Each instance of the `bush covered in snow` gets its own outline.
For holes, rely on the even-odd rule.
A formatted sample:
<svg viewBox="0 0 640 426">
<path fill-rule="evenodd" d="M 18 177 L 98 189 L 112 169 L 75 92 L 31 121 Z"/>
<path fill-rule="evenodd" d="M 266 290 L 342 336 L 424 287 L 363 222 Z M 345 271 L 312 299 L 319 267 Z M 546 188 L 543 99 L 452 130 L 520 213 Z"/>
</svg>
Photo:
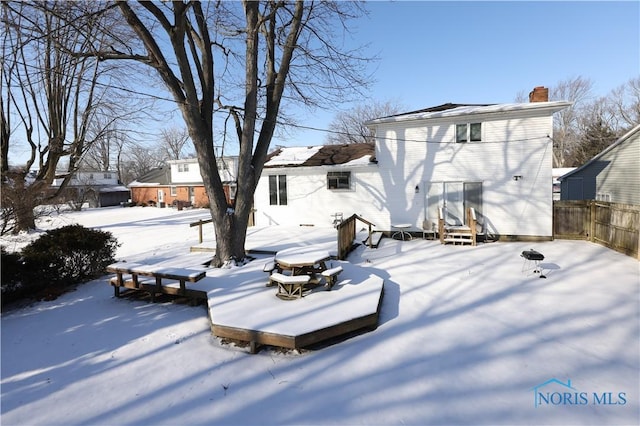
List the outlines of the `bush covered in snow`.
<svg viewBox="0 0 640 426">
<path fill-rule="evenodd" d="M 114 261 L 114 256 L 119 243 L 109 232 L 85 228 L 80 225 L 69 225 L 48 231 L 23 249 L 19 257 L 14 254 L 8 255 L 3 252 L 2 259 L 3 274 L 2 287 L 3 304 L 24 297 L 42 298 L 49 299 L 54 298 L 68 286 L 91 280 L 104 274 L 105 267 Z M 7 270 L 12 271 L 12 281 L 6 281 L 4 274 Z"/>
</svg>

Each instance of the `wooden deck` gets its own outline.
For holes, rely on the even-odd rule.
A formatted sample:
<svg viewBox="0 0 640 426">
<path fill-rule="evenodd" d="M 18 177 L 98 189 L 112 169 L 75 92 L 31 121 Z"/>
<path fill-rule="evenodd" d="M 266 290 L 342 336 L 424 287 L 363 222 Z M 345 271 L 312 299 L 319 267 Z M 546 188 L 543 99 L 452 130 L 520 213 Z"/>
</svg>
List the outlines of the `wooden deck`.
<svg viewBox="0 0 640 426">
<path fill-rule="evenodd" d="M 333 261 L 334 266 L 343 266 L 343 272 L 330 292 L 320 285 L 300 299 L 282 300 L 276 297 L 276 288 L 265 286 L 268 280 L 267 276 L 262 270 L 262 262 L 256 262 L 257 266 L 251 266 L 263 277 L 242 282 L 228 282 L 209 293 L 208 301 L 212 332 L 215 336 L 248 342 L 253 353 L 261 345 L 267 345 L 295 349 L 304 348 L 333 338 L 348 335 L 358 330 L 374 330 L 378 324 L 383 293 L 383 279 L 370 273 L 365 269 L 346 262 Z"/>
<path fill-rule="evenodd" d="M 263 270 L 264 258 L 260 258 L 242 267 L 230 270 L 209 268 L 205 277 L 194 283 L 187 283 L 184 291 L 180 289 L 180 283 L 163 281 L 159 289 L 155 280 L 139 280 L 137 286 L 132 282 L 123 282 L 123 287 L 133 290 L 152 291 L 189 298 L 195 300 L 206 300 L 212 334 L 221 338 L 227 338 L 248 343 L 251 353 L 256 353 L 261 345 L 266 345 L 294 349 L 305 348 L 331 339 L 349 335 L 360 330 L 374 330 L 378 324 L 383 294 L 383 279 L 371 273 L 366 269 L 343 261 L 332 261 L 333 267 L 340 266 L 344 269 L 330 292 L 322 285 L 314 288 L 298 300 L 282 300 L 276 296 L 277 288 L 267 287 L 268 275 Z M 196 266 L 187 264 L 189 256 L 181 256 L 183 267 Z M 198 260 L 198 255 L 191 255 Z"/>
</svg>

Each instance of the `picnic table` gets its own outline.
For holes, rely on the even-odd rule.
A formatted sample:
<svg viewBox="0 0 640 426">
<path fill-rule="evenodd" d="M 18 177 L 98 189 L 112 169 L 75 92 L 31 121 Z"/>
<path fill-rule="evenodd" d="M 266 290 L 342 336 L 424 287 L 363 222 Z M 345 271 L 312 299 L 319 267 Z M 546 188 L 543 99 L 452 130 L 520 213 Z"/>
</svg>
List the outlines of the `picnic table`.
<svg viewBox="0 0 640 426">
<path fill-rule="evenodd" d="M 327 270 L 326 263 L 330 259 L 330 255 L 328 251 L 319 249 L 312 247 L 296 247 L 279 251 L 275 255 L 276 266 L 280 272 L 284 270 L 291 271 L 291 275 L 300 275 L 304 274 L 311 275 Z"/>
<path fill-rule="evenodd" d="M 310 283 L 319 283 L 319 279 L 315 274 L 321 274 L 327 270 L 327 262 L 331 257 L 328 251 L 319 249 L 312 247 L 297 247 L 283 250 L 277 252 L 274 259 L 276 272 L 270 274 L 270 283 L 276 283 L 278 287 L 277 297 L 288 300 L 302 297 L 303 287 Z M 284 274 L 285 270 L 289 272 L 289 276 Z"/>
<path fill-rule="evenodd" d="M 200 280 L 206 276 L 206 271 L 202 270 L 187 268 L 168 267 L 159 265 L 149 265 L 137 263 L 119 262 L 107 266 L 106 271 L 111 273 L 115 273 L 117 276 L 110 280 L 110 284 L 114 286 L 114 293 L 115 297 L 120 297 L 120 287 L 138 289 L 147 288 L 151 295 L 152 303 L 155 299 L 155 293 L 160 292 L 174 293 L 165 289 L 162 284 L 162 280 L 171 280 L 179 282 L 179 295 L 189 295 L 188 289 L 186 289 L 186 282 L 194 283 Z M 155 280 L 150 286 L 140 280 L 140 276 L 147 277 L 151 277 Z M 130 279 L 124 279 L 125 275 L 130 275 Z"/>
</svg>

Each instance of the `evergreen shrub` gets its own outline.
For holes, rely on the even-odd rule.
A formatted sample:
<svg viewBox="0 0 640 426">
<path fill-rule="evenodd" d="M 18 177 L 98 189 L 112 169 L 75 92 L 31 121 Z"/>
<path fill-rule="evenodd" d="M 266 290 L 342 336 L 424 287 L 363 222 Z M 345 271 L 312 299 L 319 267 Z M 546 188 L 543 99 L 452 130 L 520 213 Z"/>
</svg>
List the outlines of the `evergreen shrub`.
<svg viewBox="0 0 640 426">
<path fill-rule="evenodd" d="M 93 279 L 103 275 L 107 265 L 114 262 L 115 251 L 119 245 L 111 233 L 98 230 L 85 228 L 80 225 L 70 225 L 51 230 L 24 248 L 21 253 L 24 264 L 24 275 L 23 280 L 34 289 L 41 289 L 49 287 L 61 288 Z"/>
</svg>

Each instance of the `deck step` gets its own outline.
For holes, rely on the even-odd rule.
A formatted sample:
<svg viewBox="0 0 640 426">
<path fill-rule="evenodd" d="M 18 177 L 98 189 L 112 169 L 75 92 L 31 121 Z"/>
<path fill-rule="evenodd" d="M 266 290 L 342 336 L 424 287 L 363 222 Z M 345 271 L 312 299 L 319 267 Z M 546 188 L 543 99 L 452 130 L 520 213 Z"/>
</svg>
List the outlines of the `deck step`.
<svg viewBox="0 0 640 426">
<path fill-rule="evenodd" d="M 464 236 L 460 235 L 453 237 L 449 233 L 443 240 L 444 243 L 463 244 L 473 244 L 472 235 L 470 234 L 463 234 Z"/>
<path fill-rule="evenodd" d="M 469 238 L 473 237 L 471 236 L 473 235 L 469 232 L 470 233 L 461 233 L 457 232 L 459 233 L 448 233 L 444 234 L 448 237 Z"/>
<path fill-rule="evenodd" d="M 373 231 L 371 235 L 372 243 L 372 248 L 377 248 L 384 234 L 380 231 Z M 356 234 L 356 240 L 354 241 L 360 242 L 365 245 L 368 245 L 368 241 L 369 235 L 367 231 L 363 229 Z"/>
</svg>

